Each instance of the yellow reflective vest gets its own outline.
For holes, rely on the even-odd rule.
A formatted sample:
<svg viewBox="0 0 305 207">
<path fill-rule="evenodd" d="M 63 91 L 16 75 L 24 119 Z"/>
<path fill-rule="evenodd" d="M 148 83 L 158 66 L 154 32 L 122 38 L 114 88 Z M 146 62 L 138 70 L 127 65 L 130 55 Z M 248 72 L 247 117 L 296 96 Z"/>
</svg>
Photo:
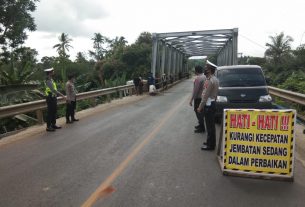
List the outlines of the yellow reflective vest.
<svg viewBox="0 0 305 207">
<path fill-rule="evenodd" d="M 54 94 L 50 88 L 46 83 L 45 81 L 45 95 L 48 96 L 50 94 L 52 94 L 52 96 L 57 96 L 57 94 Z M 57 87 L 55 81 L 54 83 L 53 79 L 49 80 L 52 82 L 53 87 L 55 91 L 57 91 Z"/>
</svg>

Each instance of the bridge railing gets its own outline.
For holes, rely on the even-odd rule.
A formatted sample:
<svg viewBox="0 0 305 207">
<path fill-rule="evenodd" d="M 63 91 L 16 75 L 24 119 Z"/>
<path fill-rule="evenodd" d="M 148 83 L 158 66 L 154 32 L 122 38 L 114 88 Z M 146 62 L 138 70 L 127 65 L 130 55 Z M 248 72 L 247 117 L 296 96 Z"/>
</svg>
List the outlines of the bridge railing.
<svg viewBox="0 0 305 207">
<path fill-rule="evenodd" d="M 47 108 L 45 100 L 36 101 L 8 106 L 0 107 L 0 119 L 3 118 L 20 114 L 30 112 L 36 111 L 37 119 L 38 123 L 43 124 L 43 115 L 42 111 Z M 124 91 L 128 91 L 131 95 L 134 87 L 133 85 L 125 85 L 123 86 L 119 86 L 111 88 L 103 89 L 92 91 L 77 94 L 77 100 L 91 99 L 95 99 L 96 97 L 103 96 L 108 96 L 108 100 L 110 100 L 110 94 L 115 93 L 119 93 L 120 98 L 122 98 Z M 278 97 L 282 99 L 287 100 L 300 105 L 305 106 L 305 95 L 300 93 L 293 92 L 269 86 L 269 93 L 274 96 Z M 62 97 L 58 97 L 58 105 L 63 104 L 66 102 Z M 301 115 L 298 112 L 298 117 L 305 121 L 305 116 Z"/>
<path fill-rule="evenodd" d="M 302 106 L 305 106 L 305 94 L 298 93 L 282 89 L 276 88 L 277 87 L 268 86 L 269 91 L 270 95 L 272 95 L 280 98 L 284 100 L 292 102 Z M 305 116 L 298 113 L 298 118 L 303 119 L 301 120 L 305 121 Z"/>
<path fill-rule="evenodd" d="M 20 114 L 30 112 L 36 111 L 36 114 L 38 123 L 42 124 L 43 122 L 43 115 L 42 111 L 47 108 L 47 105 L 45 100 L 40 100 L 36 101 L 19 104 L 13 105 L 8 106 L 0 107 L 0 119 L 3 118 Z M 124 92 L 128 91 L 128 93 L 132 95 L 134 86 L 132 85 L 123 85 L 125 86 L 120 86 L 92 91 L 77 94 L 77 100 L 91 99 L 95 99 L 96 97 L 103 96 L 108 96 L 108 100 L 110 101 L 110 94 L 117 93 L 119 93 L 119 97 L 122 98 Z M 58 97 L 58 105 L 66 103 L 64 99 L 62 97 Z"/>
</svg>

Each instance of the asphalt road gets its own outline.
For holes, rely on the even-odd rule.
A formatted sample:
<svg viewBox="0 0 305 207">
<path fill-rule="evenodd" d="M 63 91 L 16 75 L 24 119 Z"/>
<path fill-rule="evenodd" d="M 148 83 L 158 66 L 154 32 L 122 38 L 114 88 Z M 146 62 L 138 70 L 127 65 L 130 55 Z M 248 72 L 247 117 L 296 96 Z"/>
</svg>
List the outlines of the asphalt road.
<svg viewBox="0 0 305 207">
<path fill-rule="evenodd" d="M 193 132 L 196 119 L 193 110 L 188 104 L 188 100 L 192 86 L 191 80 L 187 80 L 159 95 L 154 97 L 146 97 L 134 102 L 109 109 L 84 118 L 77 122 L 53 133 L 40 132 L 30 138 L 0 147 L 0 207 L 20 206 L 25 207 L 41 206 L 46 207 L 87 206 L 142 207 L 163 207 L 236 206 L 305 206 L 305 186 L 304 165 L 297 159 L 295 165 L 295 177 L 294 182 L 287 182 L 234 177 L 222 175 L 216 156 L 216 151 L 211 152 L 201 151 L 200 147 L 205 139 L 206 134 L 197 134 Z"/>
</svg>

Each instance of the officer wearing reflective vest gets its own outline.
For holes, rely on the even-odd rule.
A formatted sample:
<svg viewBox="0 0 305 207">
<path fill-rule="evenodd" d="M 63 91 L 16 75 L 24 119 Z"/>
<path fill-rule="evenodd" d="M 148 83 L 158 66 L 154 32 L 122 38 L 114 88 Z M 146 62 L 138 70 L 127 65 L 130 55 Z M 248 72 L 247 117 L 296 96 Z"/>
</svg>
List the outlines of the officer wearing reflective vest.
<svg viewBox="0 0 305 207">
<path fill-rule="evenodd" d="M 57 95 L 59 95 L 63 97 L 66 101 L 66 97 L 61 93 L 57 90 L 57 88 L 56 84 L 52 78 L 54 74 L 54 69 L 52 68 L 51 68 L 43 70 L 46 72 L 47 78 L 46 76 L 45 87 L 45 93 L 47 105 L 47 126 L 46 131 L 55 131 L 56 129 L 60 129 L 61 127 L 56 125 L 57 107 Z"/>
</svg>

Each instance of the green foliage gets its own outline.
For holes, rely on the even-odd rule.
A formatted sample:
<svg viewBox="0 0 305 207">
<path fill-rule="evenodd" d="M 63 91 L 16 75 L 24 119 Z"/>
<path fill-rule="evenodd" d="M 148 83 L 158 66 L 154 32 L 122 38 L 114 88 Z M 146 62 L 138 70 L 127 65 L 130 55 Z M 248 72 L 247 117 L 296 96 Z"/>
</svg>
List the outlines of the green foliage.
<svg viewBox="0 0 305 207">
<path fill-rule="evenodd" d="M 296 70 L 303 70 L 301 71 L 305 72 L 305 44 L 298 46 L 297 49 L 293 51 L 293 53 L 295 57 L 295 66 Z"/>
<path fill-rule="evenodd" d="M 110 40 L 108 38 L 104 36 L 99 33 L 95 33 L 93 38 L 90 40 L 93 40 L 93 45 L 94 51 L 89 50 L 89 55 L 92 57 L 97 61 L 103 60 L 104 56 L 107 51 L 106 49 L 105 49 L 110 42 Z"/>
<path fill-rule="evenodd" d="M 69 44 L 73 41 L 71 40 L 73 39 L 69 38 L 68 34 L 63 33 L 58 37 L 59 43 L 53 46 L 54 49 L 55 47 L 57 51 L 59 55 L 59 56 L 56 61 L 57 65 L 55 67 L 59 68 L 60 70 L 61 79 L 64 83 L 67 79 L 67 63 L 68 65 L 71 61 L 69 60 L 69 56 L 67 53 L 68 50 L 69 52 L 69 48 L 74 48 Z"/>
<path fill-rule="evenodd" d="M 127 65 L 122 62 L 122 61 L 115 59 L 109 59 L 105 61 L 103 65 L 104 75 L 105 79 L 112 79 L 113 76 L 119 76 L 123 74 L 126 71 Z"/>
<path fill-rule="evenodd" d="M 291 48 L 291 42 L 294 40 L 289 36 L 284 37 L 284 33 L 280 34 L 270 38 L 272 43 L 267 43 L 268 48 L 265 53 L 266 57 L 266 62 L 263 66 L 265 73 L 266 77 L 271 80 L 270 84 L 277 87 L 302 93 L 304 87 L 302 81 L 304 82 L 304 73 L 305 63 L 304 59 L 305 57 L 305 53 L 304 46 L 299 46 L 296 50 L 292 51 Z"/>
<path fill-rule="evenodd" d="M 286 81 L 279 85 L 279 87 L 288 90 L 298 92 L 305 94 L 305 73 L 302 71 L 298 71 L 293 73 L 286 79 Z"/>
<path fill-rule="evenodd" d="M 57 58 L 53 56 L 54 57 L 50 57 L 44 56 L 41 60 L 41 65 L 43 69 L 45 69 L 53 67 L 53 66 L 56 62 Z"/>
<path fill-rule="evenodd" d="M 135 43 L 129 46 L 126 46 L 126 39 L 122 37 L 118 38 L 117 36 L 114 40 L 111 40 L 110 49 L 107 54 L 108 54 L 103 61 L 101 67 L 103 72 L 103 76 L 107 81 L 107 85 L 105 82 L 105 86 L 109 86 L 109 81 L 112 82 L 114 77 L 125 77 L 126 80 L 132 79 L 136 73 L 137 75 L 145 76 L 150 69 L 151 59 L 151 49 L 152 45 L 151 40 L 151 34 L 146 32 L 142 32 Z M 124 79 L 124 84 L 126 83 Z"/>
<path fill-rule="evenodd" d="M 17 49 L 16 49 L 10 53 L 10 58 L 7 59 L 8 63 L 0 65 L 0 85 L 6 85 L 15 84 L 28 83 L 33 75 L 37 70 L 36 63 L 36 57 L 38 53 L 35 49 L 31 49 L 27 47 L 22 47 Z"/>
<path fill-rule="evenodd" d="M 23 1 L 17 0 L 1 0 L 0 3 L 0 44 L 2 51 L 6 51 L 7 47 L 15 48 L 19 45 L 23 44 L 26 39 L 27 39 L 26 30 L 31 31 L 36 31 L 36 26 L 33 18 L 30 14 L 36 10 L 35 3 L 39 0 L 21 0 Z"/>
<path fill-rule="evenodd" d="M 120 76 L 116 73 L 117 74 L 114 74 L 112 78 L 108 80 L 105 80 L 105 87 L 107 88 L 123 85 L 125 85 L 127 80 L 126 77 L 126 72 L 122 72 L 124 73 Z"/>
<path fill-rule="evenodd" d="M 115 39 L 111 40 L 109 40 L 110 44 L 110 48 L 107 52 L 107 58 L 111 57 L 117 59 L 121 59 L 123 53 L 126 46 L 127 42 L 124 37 L 120 36 L 122 37 L 116 37 Z"/>
<path fill-rule="evenodd" d="M 290 57 L 291 53 L 291 42 L 293 42 L 293 39 L 289 36 L 287 36 L 285 37 L 283 32 L 279 34 L 273 37 L 274 36 L 269 36 L 270 40 L 271 38 L 271 43 L 266 43 L 266 45 L 268 48 L 265 52 L 265 56 L 271 60 L 274 64 L 278 65 L 282 64 L 285 60 L 285 59 Z"/>
<path fill-rule="evenodd" d="M 43 97 L 42 93 L 38 90 L 39 85 L 35 84 L 28 84 L 24 85 L 20 84 L 22 85 L 14 85 L 0 86 L 1 93 L 0 96 L 0 107 L 3 106 L 28 102 L 41 99 Z"/>
<path fill-rule="evenodd" d="M 126 71 L 128 75 L 127 78 L 130 79 L 136 74 L 139 74 L 143 76 L 148 73 L 149 70 L 150 72 L 151 62 L 151 44 L 149 45 L 145 43 L 141 43 L 143 44 L 134 44 L 130 46 L 126 47 L 126 48 L 122 56 L 122 62 L 124 62 L 127 66 Z"/>
<path fill-rule="evenodd" d="M 144 44 L 151 45 L 152 43 L 152 34 L 149 32 L 142 32 L 137 39 L 135 43 L 135 44 L 139 45 Z"/>
<path fill-rule="evenodd" d="M 55 47 L 60 57 L 65 58 L 69 58 L 69 56 L 66 51 L 69 51 L 69 48 L 74 48 L 69 44 L 73 41 L 71 40 L 73 39 L 69 38 L 68 34 L 63 33 L 58 37 L 59 43 L 53 46 L 54 49 Z"/>
<path fill-rule="evenodd" d="M 80 52 L 78 52 L 76 58 L 75 62 L 78 63 L 88 63 L 88 62 L 84 53 Z"/>
</svg>

